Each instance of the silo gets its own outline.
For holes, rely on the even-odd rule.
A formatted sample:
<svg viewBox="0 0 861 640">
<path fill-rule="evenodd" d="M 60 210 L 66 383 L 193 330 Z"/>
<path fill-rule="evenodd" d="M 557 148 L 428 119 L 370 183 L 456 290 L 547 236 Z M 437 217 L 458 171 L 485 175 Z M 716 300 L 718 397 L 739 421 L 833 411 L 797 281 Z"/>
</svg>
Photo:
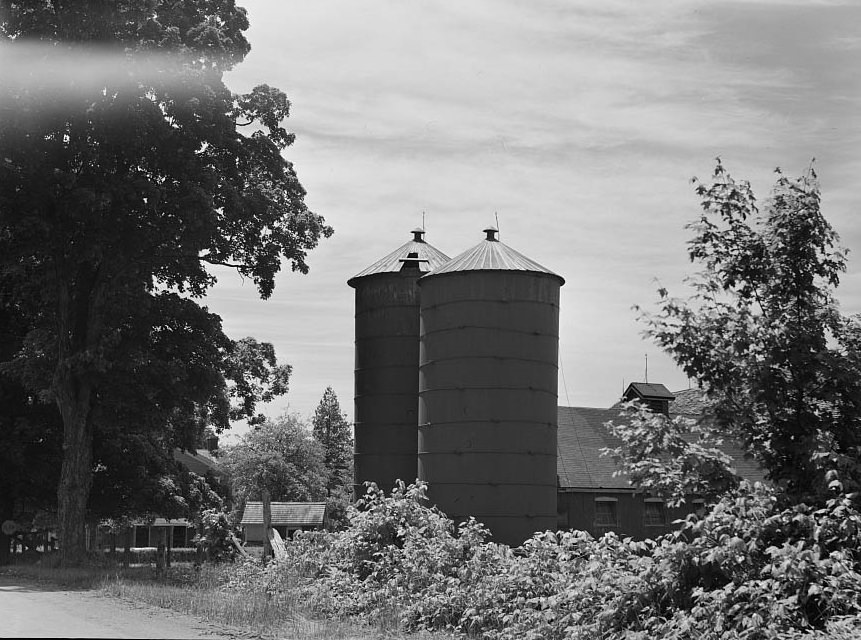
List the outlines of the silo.
<svg viewBox="0 0 861 640">
<path fill-rule="evenodd" d="M 418 278 L 449 260 L 447 256 L 424 241 L 424 230 L 415 229 L 411 240 L 365 269 L 349 280 L 347 284 L 355 289 L 355 411 L 354 492 L 357 497 L 363 494 L 365 481 L 372 481 L 388 492 L 398 478 L 410 483 L 416 479 L 419 316 Z"/>
<path fill-rule="evenodd" d="M 497 240 L 495 228 L 488 228 L 484 241 L 419 280 L 421 324 L 419 380 L 418 478 L 427 481 L 429 499 L 456 521 L 473 515 L 488 526 L 497 541 L 517 546 L 537 530 L 556 529 L 556 457 L 559 296 L 564 279 Z"/>
</svg>

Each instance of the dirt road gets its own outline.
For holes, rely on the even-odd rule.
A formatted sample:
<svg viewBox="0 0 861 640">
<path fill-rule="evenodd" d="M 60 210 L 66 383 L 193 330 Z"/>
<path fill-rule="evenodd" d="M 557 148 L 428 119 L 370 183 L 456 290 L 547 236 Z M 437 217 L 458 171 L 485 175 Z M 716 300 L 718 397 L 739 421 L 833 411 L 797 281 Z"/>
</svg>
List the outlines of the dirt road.
<svg viewBox="0 0 861 640">
<path fill-rule="evenodd" d="M 211 624 L 172 611 L 104 596 L 95 591 L 68 591 L 56 586 L 32 583 L 14 576 L 0 576 L 0 637 L 91 638 L 180 638 L 213 640 L 217 638 L 249 638 L 253 636 L 238 630 Z"/>
</svg>

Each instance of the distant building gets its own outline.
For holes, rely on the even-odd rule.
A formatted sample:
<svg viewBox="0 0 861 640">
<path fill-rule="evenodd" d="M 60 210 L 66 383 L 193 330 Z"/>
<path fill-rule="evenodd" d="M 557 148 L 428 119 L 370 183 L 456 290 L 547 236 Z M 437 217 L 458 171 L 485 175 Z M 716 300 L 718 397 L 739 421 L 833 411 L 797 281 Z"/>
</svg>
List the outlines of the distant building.
<svg viewBox="0 0 861 640">
<path fill-rule="evenodd" d="M 87 534 L 88 548 L 109 548 L 116 544 L 124 546 L 127 534 L 130 537 L 130 548 L 140 548 L 157 547 L 160 543 L 169 548 L 188 548 L 193 546 L 193 540 L 196 534 L 195 526 L 185 518 L 166 519 L 162 517 L 153 517 L 149 518 L 139 518 L 124 532 L 119 532 L 114 535 L 99 530 L 95 527 L 88 527 Z M 194 451 L 184 451 L 175 447 L 173 454 L 174 460 L 192 472 L 204 477 L 208 472 L 220 477 L 224 474 L 212 452 L 207 449 L 198 449 Z"/>
<path fill-rule="evenodd" d="M 308 530 L 321 529 L 325 526 L 326 502 L 271 502 L 271 526 L 278 531 L 283 540 L 291 537 L 296 530 Z M 246 544 L 263 544 L 264 537 L 262 501 L 250 501 L 246 503 L 241 522 L 244 532 Z"/>
<path fill-rule="evenodd" d="M 603 448 L 614 448 L 621 445 L 621 441 L 610 434 L 603 424 L 609 421 L 620 422 L 621 410 L 618 404 L 608 409 L 577 407 L 558 407 L 558 413 L 557 502 L 558 528 L 585 530 L 598 537 L 609 531 L 638 539 L 653 538 L 670 530 L 673 521 L 697 510 L 702 502 L 694 498 L 680 508 L 670 509 L 661 499 L 649 496 L 631 486 L 626 476 L 614 476 L 617 467 L 613 459 L 600 453 Z M 631 383 L 622 399 L 639 399 L 653 410 L 673 418 L 680 415 L 695 419 L 703 413 L 703 396 L 701 390 L 693 389 L 671 393 L 661 384 Z M 736 471 L 750 481 L 764 481 L 763 470 L 736 446 L 726 444 L 721 448 L 733 458 Z"/>
</svg>

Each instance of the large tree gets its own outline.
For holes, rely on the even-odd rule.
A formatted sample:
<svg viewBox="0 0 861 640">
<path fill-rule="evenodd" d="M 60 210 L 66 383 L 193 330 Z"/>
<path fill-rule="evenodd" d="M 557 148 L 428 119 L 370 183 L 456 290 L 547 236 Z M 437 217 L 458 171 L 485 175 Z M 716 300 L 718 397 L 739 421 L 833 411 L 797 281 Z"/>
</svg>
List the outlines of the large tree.
<svg viewBox="0 0 861 640">
<path fill-rule="evenodd" d="M 29 331 L 12 367 L 36 386 L 41 378 L 59 409 L 63 424 L 63 459 L 58 497 L 61 542 L 65 562 L 79 562 L 84 550 L 83 524 L 92 481 L 94 435 L 100 414 L 108 414 L 144 368 L 154 373 L 145 355 L 133 376 L 115 375 L 130 344 L 159 340 L 162 322 L 176 334 L 221 333 L 220 325 L 190 298 L 200 298 L 215 281 L 206 265 L 229 265 L 254 281 L 262 297 L 270 297 L 283 259 L 306 273 L 305 253 L 332 230 L 304 205 L 304 192 L 290 163 L 280 154 L 294 139 L 281 125 L 291 106 L 282 91 L 263 85 L 242 96 L 227 90 L 221 77 L 248 53 L 246 13 L 231 0 L 3 0 L 0 4 L 0 44 L 8 61 L 18 51 L 18 64 L 4 64 L 0 95 L 0 256 L 4 273 L 14 283 L 3 303 L 17 305 L 27 316 Z M 193 381 L 202 394 L 191 393 L 187 403 L 175 398 L 169 421 L 182 432 L 209 419 L 224 428 L 230 411 L 217 397 L 230 377 L 242 398 L 233 415 L 247 414 L 257 387 L 240 382 L 256 371 L 234 367 L 236 344 L 218 338 L 204 378 Z M 268 369 L 263 375 L 279 387 L 279 372 Z M 163 424 L 163 413 L 154 399 L 155 424 Z M 165 319 L 152 323 L 153 306 L 161 308 Z M 170 381 L 170 368 L 157 372 Z"/>
<path fill-rule="evenodd" d="M 689 258 L 703 269 L 689 280 L 694 292 L 688 299 L 673 298 L 661 289 L 658 312 L 644 315 L 647 334 L 657 341 L 706 392 L 710 409 L 707 421 L 717 432 L 739 440 L 763 465 L 768 476 L 790 501 L 819 501 L 839 491 L 856 491 L 861 488 L 861 319 L 842 317 L 833 293 L 845 268 L 845 254 L 838 246 L 838 237 L 821 212 L 819 185 L 812 168 L 795 180 L 779 174 L 771 196 L 760 210 L 748 182 L 734 180 L 719 162 L 709 183 L 697 183 L 696 190 L 702 200 L 702 214 L 690 227 L 695 234 L 689 245 Z"/>
</svg>

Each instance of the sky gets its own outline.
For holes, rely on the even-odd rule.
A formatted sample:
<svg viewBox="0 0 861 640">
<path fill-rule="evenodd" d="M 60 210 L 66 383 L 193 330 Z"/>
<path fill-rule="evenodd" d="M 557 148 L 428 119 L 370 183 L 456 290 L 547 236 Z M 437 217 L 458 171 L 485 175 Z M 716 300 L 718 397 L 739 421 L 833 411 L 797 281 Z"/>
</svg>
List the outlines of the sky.
<svg viewBox="0 0 861 640">
<path fill-rule="evenodd" d="M 678 391 L 689 386 L 686 377 L 660 349 L 644 338 L 633 305 L 654 310 L 658 286 L 684 297 L 683 277 L 697 270 L 686 258 L 687 225 L 700 213 L 691 177 L 708 178 L 718 155 L 734 177 L 750 180 L 760 201 L 768 196 L 778 165 L 791 177 L 803 174 L 814 157 L 822 188 L 822 208 L 851 255 L 838 295 L 844 313 L 861 313 L 861 35 L 861 2 L 780 0 L 704 2 L 697 0 L 545 0 L 529 3 L 512 0 L 437 1 L 349 0 L 238 0 L 249 11 L 251 54 L 225 78 L 231 90 L 243 92 L 262 82 L 285 90 L 293 105 L 286 126 L 297 138 L 286 152 L 307 192 L 306 203 L 336 230 L 309 254 L 310 274 L 282 272 L 271 300 L 259 301 L 254 285 L 223 269 L 207 303 L 234 339 L 248 335 L 274 344 L 280 361 L 293 365 L 290 393 L 263 409 L 272 418 L 287 411 L 310 417 L 327 386 L 333 386 L 348 417 L 353 411 L 353 291 L 345 281 L 407 240 L 424 215 L 427 241 L 452 257 L 477 244 L 498 215 L 500 240 L 564 277 L 560 316 L 560 405 L 606 407 L 618 399 L 625 383 L 644 380 L 648 355 L 648 380 Z"/>
</svg>

